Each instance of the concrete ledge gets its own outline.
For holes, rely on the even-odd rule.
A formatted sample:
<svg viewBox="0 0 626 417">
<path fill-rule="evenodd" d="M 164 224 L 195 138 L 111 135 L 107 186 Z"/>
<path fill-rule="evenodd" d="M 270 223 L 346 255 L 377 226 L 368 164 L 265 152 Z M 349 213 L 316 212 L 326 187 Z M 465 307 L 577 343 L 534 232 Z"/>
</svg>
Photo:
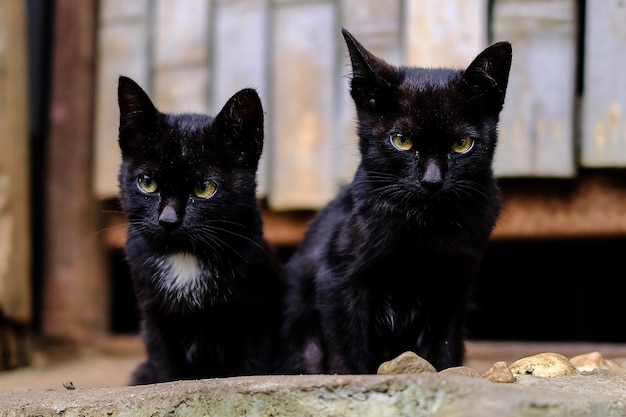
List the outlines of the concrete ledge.
<svg viewBox="0 0 626 417">
<path fill-rule="evenodd" d="M 0 416 L 7 416 L 194 416 L 271 416 L 275 417 L 332 416 L 384 417 L 401 416 L 574 416 L 626 416 L 626 371 L 596 371 L 590 374 L 551 378 L 521 376 L 512 384 L 494 383 L 482 378 L 446 374 L 334 376 L 325 375 L 244 377 L 173 382 L 146 386 L 48 391 L 0 391 Z"/>
</svg>

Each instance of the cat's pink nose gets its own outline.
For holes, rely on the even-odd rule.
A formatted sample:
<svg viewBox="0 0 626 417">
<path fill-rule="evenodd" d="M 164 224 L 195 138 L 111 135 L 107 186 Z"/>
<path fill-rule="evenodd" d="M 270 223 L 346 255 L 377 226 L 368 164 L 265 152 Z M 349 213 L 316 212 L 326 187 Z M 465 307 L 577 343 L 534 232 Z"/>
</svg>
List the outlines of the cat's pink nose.
<svg viewBox="0 0 626 417">
<path fill-rule="evenodd" d="M 442 172 L 440 168 L 436 162 L 432 160 L 427 160 L 423 175 L 422 176 L 421 182 L 424 187 L 430 190 L 440 189 L 443 184 L 443 176 Z"/>
<path fill-rule="evenodd" d="M 159 217 L 159 221 L 160 225 L 166 229 L 170 230 L 175 228 L 179 226 L 181 222 L 180 218 L 173 207 L 168 205 L 163 208 Z"/>
</svg>

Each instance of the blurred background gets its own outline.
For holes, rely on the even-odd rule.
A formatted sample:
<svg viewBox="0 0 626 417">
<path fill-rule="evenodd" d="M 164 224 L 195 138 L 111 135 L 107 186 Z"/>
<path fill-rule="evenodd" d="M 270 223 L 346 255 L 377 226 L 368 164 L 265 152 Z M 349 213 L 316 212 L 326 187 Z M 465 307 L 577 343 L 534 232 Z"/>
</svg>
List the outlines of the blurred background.
<svg viewBox="0 0 626 417">
<path fill-rule="evenodd" d="M 128 75 L 143 86 L 161 111 L 216 113 L 231 95 L 245 86 L 258 89 L 266 110 L 266 142 L 258 179 L 267 237 L 285 259 L 299 241 L 310 217 L 351 178 L 358 161 L 354 123 L 354 109 L 348 93 L 349 62 L 340 29 L 345 27 L 369 50 L 395 65 L 466 67 L 485 46 L 502 39 L 513 44 L 513 62 L 494 167 L 503 193 L 504 209 L 488 249 L 476 291 L 476 310 L 470 319 L 470 340 L 624 344 L 624 261 L 626 241 L 626 1 L 620 0 L 297 0 L 0 0 L 0 370 L 29 365 L 34 347 L 44 342 L 89 346 L 118 337 L 135 337 L 139 320 L 124 257 L 125 221 L 117 201 L 117 170 L 119 165 L 117 87 L 118 75 Z"/>
</svg>

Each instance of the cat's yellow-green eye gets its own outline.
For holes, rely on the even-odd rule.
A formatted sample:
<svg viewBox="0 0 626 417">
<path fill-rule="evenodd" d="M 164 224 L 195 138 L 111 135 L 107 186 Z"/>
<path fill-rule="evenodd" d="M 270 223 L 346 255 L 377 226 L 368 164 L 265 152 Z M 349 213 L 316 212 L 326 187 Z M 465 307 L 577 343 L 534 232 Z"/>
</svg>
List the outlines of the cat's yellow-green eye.
<svg viewBox="0 0 626 417">
<path fill-rule="evenodd" d="M 413 143 L 411 138 L 400 133 L 394 133 L 390 135 L 390 140 L 393 146 L 397 149 L 401 151 L 408 151 L 413 147 Z"/>
<path fill-rule="evenodd" d="M 462 154 L 467 152 L 472 148 L 474 144 L 474 140 L 471 137 L 467 136 L 455 141 L 452 145 L 452 151 L 456 153 L 460 153 Z"/>
<path fill-rule="evenodd" d="M 208 180 L 202 182 L 195 186 L 193 191 L 196 196 L 200 198 L 205 199 L 209 198 L 213 196 L 217 190 L 217 185 L 214 181 Z"/>
<path fill-rule="evenodd" d="M 153 193 L 158 189 L 158 185 L 156 181 L 155 181 L 148 175 L 142 175 L 137 178 L 137 184 L 140 189 L 144 192 L 149 193 Z"/>
</svg>

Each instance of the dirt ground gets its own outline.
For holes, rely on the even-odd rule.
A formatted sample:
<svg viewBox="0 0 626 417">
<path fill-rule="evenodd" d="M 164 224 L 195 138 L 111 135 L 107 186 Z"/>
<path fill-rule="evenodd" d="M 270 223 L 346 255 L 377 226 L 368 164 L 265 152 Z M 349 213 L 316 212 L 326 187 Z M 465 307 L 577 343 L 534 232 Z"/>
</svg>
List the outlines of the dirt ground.
<svg viewBox="0 0 626 417">
<path fill-rule="evenodd" d="M 115 336 L 100 343 L 96 346 L 79 348 L 74 346 L 60 345 L 47 345 L 35 347 L 30 366 L 0 372 L 0 390 L 13 390 L 64 389 L 64 384 L 71 384 L 76 388 L 118 387 L 127 385 L 132 371 L 144 358 L 144 351 L 140 340 L 134 336 Z"/>
</svg>

